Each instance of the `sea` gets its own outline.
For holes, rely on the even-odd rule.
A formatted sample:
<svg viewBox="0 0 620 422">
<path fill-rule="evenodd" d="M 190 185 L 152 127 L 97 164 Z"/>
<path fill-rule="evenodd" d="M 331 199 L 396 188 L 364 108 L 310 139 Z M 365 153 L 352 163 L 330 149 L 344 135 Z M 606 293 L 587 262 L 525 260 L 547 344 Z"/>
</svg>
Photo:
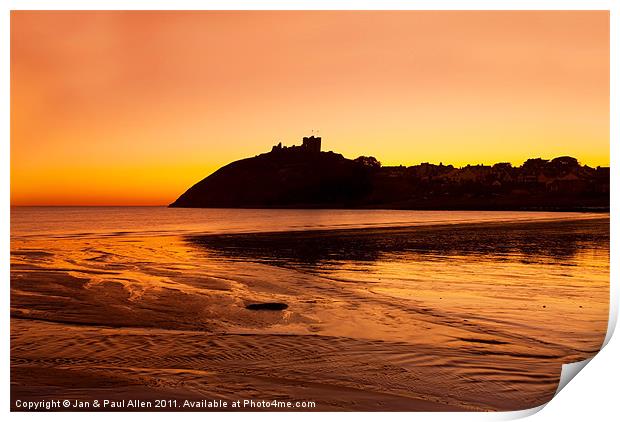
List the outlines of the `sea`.
<svg viewBox="0 0 620 422">
<path fill-rule="evenodd" d="M 284 400 L 315 403 L 313 410 L 517 410 L 535 407 L 553 398 L 563 364 L 592 357 L 600 348 L 606 333 L 609 311 L 609 213 L 586 213 L 467 211 L 236 209 L 187 209 L 160 207 L 11 207 L 11 389 L 12 399 L 149 400 Z"/>
</svg>

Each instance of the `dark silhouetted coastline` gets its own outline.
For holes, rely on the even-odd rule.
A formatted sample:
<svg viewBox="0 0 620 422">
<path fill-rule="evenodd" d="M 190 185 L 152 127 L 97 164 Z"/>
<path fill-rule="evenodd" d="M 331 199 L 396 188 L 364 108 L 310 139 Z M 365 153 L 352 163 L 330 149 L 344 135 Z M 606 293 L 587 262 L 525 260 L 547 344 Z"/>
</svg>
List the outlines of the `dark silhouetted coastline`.
<svg viewBox="0 0 620 422">
<path fill-rule="evenodd" d="M 301 146 L 285 147 L 278 143 L 270 152 L 228 164 L 194 185 L 172 203 L 170 207 L 241 208 L 309 208 L 445 210 L 526 210 L 549 211 L 595 211 L 608 212 L 609 206 L 610 168 L 604 167 L 594 168 L 581 164 L 573 157 L 563 156 L 549 160 L 540 158 L 528 159 L 520 166 L 513 166 L 509 163 L 498 163 L 494 165 L 469 165 L 459 168 L 449 165 L 424 163 L 413 166 L 382 166 L 375 157 L 362 156 L 352 160 L 331 151 L 321 152 L 321 137 L 305 137 Z"/>
</svg>

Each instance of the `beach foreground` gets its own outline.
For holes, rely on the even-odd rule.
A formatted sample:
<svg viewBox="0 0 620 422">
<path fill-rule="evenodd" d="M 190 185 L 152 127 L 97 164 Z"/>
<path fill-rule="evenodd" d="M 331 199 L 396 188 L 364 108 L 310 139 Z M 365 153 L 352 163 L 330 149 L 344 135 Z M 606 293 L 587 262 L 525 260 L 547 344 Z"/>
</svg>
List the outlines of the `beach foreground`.
<svg viewBox="0 0 620 422">
<path fill-rule="evenodd" d="M 607 327 L 609 292 L 609 214 L 558 215 L 529 222 L 521 217 L 501 221 L 362 228 L 282 231 L 163 234 L 115 233 L 25 236 L 12 236 L 11 295 L 11 391 L 13 411 L 17 400 L 177 400 L 177 410 L 236 410 L 195 406 L 203 401 L 276 400 L 316 404 L 303 410 L 438 410 L 516 410 L 534 407 L 551 399 L 557 387 L 562 364 L 592 357 L 601 346 Z M 238 410 L 277 410 L 251 405 Z M 263 309 L 259 304 L 279 304 L 278 310 Z M 186 399 L 194 406 L 182 407 Z"/>
</svg>

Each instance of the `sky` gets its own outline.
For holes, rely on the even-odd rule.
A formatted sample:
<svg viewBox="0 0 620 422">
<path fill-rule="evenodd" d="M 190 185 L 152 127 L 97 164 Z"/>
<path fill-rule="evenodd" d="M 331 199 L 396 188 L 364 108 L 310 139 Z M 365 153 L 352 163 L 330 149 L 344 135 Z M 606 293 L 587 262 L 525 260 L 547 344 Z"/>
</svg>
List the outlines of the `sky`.
<svg viewBox="0 0 620 422">
<path fill-rule="evenodd" d="M 117 11 L 12 11 L 11 16 L 11 205 L 164 205 L 172 202 L 186 189 L 228 162 L 269 151 L 274 143 L 300 144 L 302 137 L 318 132 L 323 138 L 323 149 L 338 152 L 349 158 L 372 154 L 384 165 L 413 165 L 425 162 L 457 165 L 508 162 L 518 165 L 528 158 L 569 155 L 590 166 L 609 165 L 609 13 L 605 11 L 200 11 L 177 12 Z"/>
</svg>

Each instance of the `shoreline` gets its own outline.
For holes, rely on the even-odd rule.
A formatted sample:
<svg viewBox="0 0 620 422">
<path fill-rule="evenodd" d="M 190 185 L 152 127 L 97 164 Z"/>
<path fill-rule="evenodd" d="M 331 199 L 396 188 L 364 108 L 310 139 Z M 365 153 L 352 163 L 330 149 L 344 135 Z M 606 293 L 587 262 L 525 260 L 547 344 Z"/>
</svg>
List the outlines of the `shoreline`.
<svg viewBox="0 0 620 422">
<path fill-rule="evenodd" d="M 396 206 L 387 204 L 383 206 L 372 205 L 347 207 L 340 204 L 329 206 L 322 204 L 314 206 L 310 204 L 268 206 L 238 206 L 224 207 L 214 206 L 210 207 L 204 206 L 182 206 L 169 204 L 161 206 L 166 208 L 185 209 L 224 209 L 247 210 L 338 210 L 353 211 L 357 210 L 362 211 L 418 211 L 441 212 L 460 211 L 483 212 L 493 211 L 498 212 L 552 212 L 565 213 L 569 212 L 590 213 L 610 213 L 610 204 L 599 206 L 523 206 L 506 207 L 500 206 L 490 206 L 486 207 L 476 206 L 418 206 L 414 207 L 408 206 Z"/>
<path fill-rule="evenodd" d="M 481 212 L 486 211 L 509 212 L 554 212 L 563 213 L 568 212 L 591 213 L 610 213 L 610 205 L 589 207 L 579 206 L 547 207 L 508 207 L 504 208 L 500 207 L 418 207 L 378 206 L 338 207 L 302 205 L 296 206 L 276 206 L 272 207 L 268 206 L 254 207 L 249 206 L 223 207 L 179 206 L 173 206 L 170 204 L 149 204 L 145 205 L 135 204 L 121 205 L 123 204 L 110 204 L 108 205 L 96 204 L 91 205 L 87 204 L 11 204 L 9 208 L 173 208 L 182 209 L 253 210 L 319 210 L 342 211 L 353 211 L 357 210 L 364 211 L 433 211 L 437 212 L 456 211 L 462 211 Z"/>
<path fill-rule="evenodd" d="M 452 222 L 445 221 L 408 225 L 384 225 L 378 226 L 330 228 L 312 229 L 248 232 L 224 233 L 206 233 L 186 234 L 185 238 L 195 239 L 217 237 L 251 236 L 251 235 L 264 236 L 292 234 L 296 235 L 301 234 L 314 235 L 318 236 L 323 235 L 330 236 L 343 234 L 348 235 L 364 234 L 365 235 L 379 235 L 400 234 L 409 232 L 422 231 L 444 230 L 456 227 L 466 229 L 481 229 L 487 226 L 493 228 L 501 226 L 510 226 L 510 228 L 516 228 L 521 226 L 571 223 L 606 220 L 610 220 L 610 216 L 596 215 L 590 216 L 582 216 L 554 218 L 552 217 L 533 220 L 517 219 L 469 222 L 458 221 Z"/>
<path fill-rule="evenodd" d="M 11 242 L 17 241 L 21 242 L 31 240 L 50 238 L 55 239 L 106 238 L 125 237 L 129 238 L 134 237 L 142 238 L 147 237 L 174 237 L 193 238 L 207 236 L 233 236 L 238 235 L 261 234 L 267 235 L 279 233 L 306 233 L 360 231 L 406 231 L 424 227 L 438 229 L 443 226 L 453 227 L 458 226 L 466 228 L 475 225 L 495 225 L 500 224 L 511 225 L 577 221 L 610 220 L 610 213 L 596 213 L 582 212 L 567 216 L 568 212 L 558 212 L 555 216 L 541 217 L 530 220 L 525 216 L 502 219 L 474 220 L 448 220 L 444 219 L 420 221 L 416 223 L 408 222 L 384 223 L 380 222 L 363 225 L 343 224 L 325 225 L 306 228 L 295 226 L 285 228 L 281 230 L 264 230 L 240 229 L 236 231 L 214 231 L 208 232 L 193 228 L 181 228 L 175 231 L 163 229 L 159 230 L 142 231 L 122 230 L 94 232 L 82 232 L 17 234 L 11 230 Z M 309 209 L 306 211 L 333 211 L 328 209 Z M 284 211 L 295 211 L 292 209 L 277 209 Z M 534 214 L 542 211 L 529 211 Z M 339 211 L 357 211 L 359 210 L 344 210 Z M 509 215 L 512 211 L 505 211 Z M 255 209 L 243 209 L 249 211 Z"/>
</svg>

